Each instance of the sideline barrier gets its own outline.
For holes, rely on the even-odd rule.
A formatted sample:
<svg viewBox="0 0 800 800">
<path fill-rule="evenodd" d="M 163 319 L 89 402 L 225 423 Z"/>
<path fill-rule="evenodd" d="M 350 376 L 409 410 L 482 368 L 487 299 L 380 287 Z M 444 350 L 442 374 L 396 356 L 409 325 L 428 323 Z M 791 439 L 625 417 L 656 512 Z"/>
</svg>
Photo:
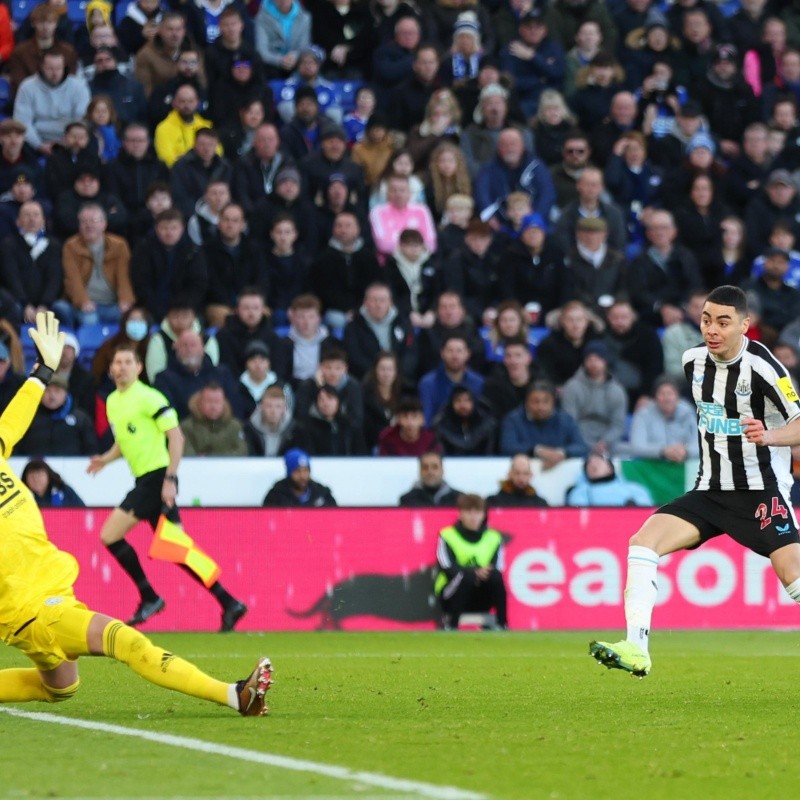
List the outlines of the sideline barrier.
<svg viewBox="0 0 800 800">
<path fill-rule="evenodd" d="M 455 518 L 453 510 L 352 509 L 270 512 L 252 509 L 188 509 L 182 512 L 187 531 L 222 567 L 221 583 L 251 608 L 237 629 L 254 631 L 331 629 L 360 630 L 433 629 L 440 615 L 431 591 L 437 532 Z M 535 510 L 495 509 L 490 512 L 490 523 L 506 534 L 505 567 L 511 628 L 518 630 L 623 630 L 622 601 L 628 538 L 648 515 L 649 509 Z M 697 550 L 664 558 L 659 573 L 659 602 L 653 622 L 657 629 L 798 628 L 800 612 L 780 586 L 767 559 L 746 551 L 723 535 Z M 76 592 L 90 607 L 124 619 L 132 612 L 138 599 L 132 584 L 99 542 L 99 530 L 109 510 L 45 511 L 45 520 L 54 542 L 75 555 L 82 567 Z M 216 630 L 220 624 L 216 601 L 175 566 L 146 560 L 150 531 L 142 524 L 130 536 L 155 587 L 167 600 L 166 610 L 144 626 L 144 630 Z"/>
<path fill-rule="evenodd" d="M 228 508 L 235 507 L 260 507 L 266 493 L 274 482 L 286 476 L 283 458 L 259 458 L 187 457 L 181 460 L 178 501 L 182 507 L 194 506 Z M 418 459 L 403 457 L 351 457 L 341 458 L 312 456 L 312 478 L 330 487 L 339 507 L 396 507 L 400 496 L 409 490 L 418 478 Z M 97 475 L 87 475 L 88 457 L 51 457 L 46 460 L 81 497 L 87 506 L 104 507 L 117 502 L 133 487 L 134 481 L 125 462 L 121 459 L 110 464 Z M 487 496 L 497 492 L 500 481 L 506 477 L 510 459 L 506 457 L 489 456 L 476 458 L 446 457 L 444 461 L 445 477 L 448 483 L 458 490 Z M 534 461 L 534 485 L 537 491 L 552 506 L 564 505 L 566 490 L 575 483 L 583 465 L 582 459 L 566 459 L 551 470 L 544 471 L 538 461 Z M 682 466 L 661 462 L 622 462 L 621 467 L 625 473 L 629 465 L 638 464 L 639 474 L 634 477 L 647 483 L 665 471 L 678 471 L 671 477 L 672 493 L 654 492 L 655 502 L 667 502 L 693 483 L 696 473 L 696 461 Z M 11 467 L 20 475 L 28 458 L 15 456 L 10 459 Z"/>
</svg>

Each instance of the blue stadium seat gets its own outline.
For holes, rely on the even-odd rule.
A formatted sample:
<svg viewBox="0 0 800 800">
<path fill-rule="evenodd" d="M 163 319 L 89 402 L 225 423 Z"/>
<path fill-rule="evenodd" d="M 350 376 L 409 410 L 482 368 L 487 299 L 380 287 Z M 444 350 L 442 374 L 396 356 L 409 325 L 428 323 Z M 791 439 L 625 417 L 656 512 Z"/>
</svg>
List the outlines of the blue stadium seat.
<svg viewBox="0 0 800 800">
<path fill-rule="evenodd" d="M 23 324 L 20 331 L 20 338 L 25 359 L 26 370 L 30 369 L 36 358 L 36 349 L 28 331 L 36 325 L 28 324 Z"/>
<path fill-rule="evenodd" d="M 80 348 L 79 363 L 84 366 L 89 367 L 97 350 L 103 342 L 111 336 L 117 333 L 119 329 L 117 325 L 99 323 L 94 325 L 84 325 L 79 328 L 76 334 Z"/>
<path fill-rule="evenodd" d="M 88 0 L 67 0 L 67 15 L 69 19 L 74 25 L 78 24 L 85 25 L 86 19 L 86 13 L 85 11 Z"/>
<path fill-rule="evenodd" d="M 3 76 L 0 76 L 0 115 L 7 116 L 11 111 L 11 94 L 10 83 L 7 77 Z"/>
<path fill-rule="evenodd" d="M 13 21 L 20 24 L 26 19 L 34 7 L 40 3 L 36 0 L 11 0 L 10 7 L 11 16 Z"/>
<path fill-rule="evenodd" d="M 530 328 L 528 334 L 528 342 L 532 353 L 535 354 L 536 349 L 540 343 L 550 332 L 549 328 L 543 326 L 539 327 Z"/>
<path fill-rule="evenodd" d="M 130 3 L 122 0 L 115 5 L 114 14 L 114 26 L 116 30 L 120 23 L 125 16 Z"/>
<path fill-rule="evenodd" d="M 353 111 L 355 107 L 355 95 L 359 88 L 363 85 L 363 81 L 334 81 L 334 85 L 336 89 L 336 93 L 337 103 L 342 109 L 345 114 Z"/>
</svg>

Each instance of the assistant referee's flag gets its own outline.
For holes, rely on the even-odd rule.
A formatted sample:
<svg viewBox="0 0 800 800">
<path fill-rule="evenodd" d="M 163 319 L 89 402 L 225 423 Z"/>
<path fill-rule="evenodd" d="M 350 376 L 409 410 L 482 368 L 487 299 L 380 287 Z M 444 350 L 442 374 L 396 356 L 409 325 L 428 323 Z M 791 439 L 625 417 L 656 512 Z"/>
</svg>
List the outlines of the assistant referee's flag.
<svg viewBox="0 0 800 800">
<path fill-rule="evenodd" d="M 219 577 L 221 570 L 217 563 L 196 545 L 183 529 L 168 519 L 163 513 L 159 518 L 149 550 L 149 558 L 185 565 L 199 577 L 207 588 L 211 587 Z"/>
</svg>

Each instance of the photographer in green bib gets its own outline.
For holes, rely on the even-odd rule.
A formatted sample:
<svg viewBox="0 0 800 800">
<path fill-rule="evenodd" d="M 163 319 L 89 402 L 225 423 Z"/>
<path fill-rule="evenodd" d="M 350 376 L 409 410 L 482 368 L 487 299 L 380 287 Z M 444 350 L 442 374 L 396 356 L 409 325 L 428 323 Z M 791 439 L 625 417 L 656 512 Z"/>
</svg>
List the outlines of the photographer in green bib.
<svg viewBox="0 0 800 800">
<path fill-rule="evenodd" d="M 500 532 L 488 527 L 486 523 L 486 505 L 483 498 L 475 494 L 463 494 L 458 498 L 459 520 L 440 531 L 437 547 L 437 562 L 439 571 L 435 581 L 434 590 L 444 613 L 443 626 L 445 630 L 457 629 L 461 615 L 466 613 L 495 611 L 496 623 L 492 627 L 499 629 L 508 629 L 506 587 L 498 564 L 502 553 L 503 538 Z"/>
</svg>

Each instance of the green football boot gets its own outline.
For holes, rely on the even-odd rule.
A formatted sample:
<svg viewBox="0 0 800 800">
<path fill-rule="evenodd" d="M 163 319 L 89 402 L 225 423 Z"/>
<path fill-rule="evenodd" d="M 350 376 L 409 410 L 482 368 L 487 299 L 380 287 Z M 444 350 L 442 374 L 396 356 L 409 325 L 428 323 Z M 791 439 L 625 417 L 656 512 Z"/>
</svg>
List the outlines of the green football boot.
<svg viewBox="0 0 800 800">
<path fill-rule="evenodd" d="M 610 669 L 622 669 L 637 677 L 642 678 L 649 674 L 651 667 L 651 658 L 639 646 L 626 640 L 613 643 L 595 641 L 591 642 L 589 652 L 598 662 Z"/>
</svg>

